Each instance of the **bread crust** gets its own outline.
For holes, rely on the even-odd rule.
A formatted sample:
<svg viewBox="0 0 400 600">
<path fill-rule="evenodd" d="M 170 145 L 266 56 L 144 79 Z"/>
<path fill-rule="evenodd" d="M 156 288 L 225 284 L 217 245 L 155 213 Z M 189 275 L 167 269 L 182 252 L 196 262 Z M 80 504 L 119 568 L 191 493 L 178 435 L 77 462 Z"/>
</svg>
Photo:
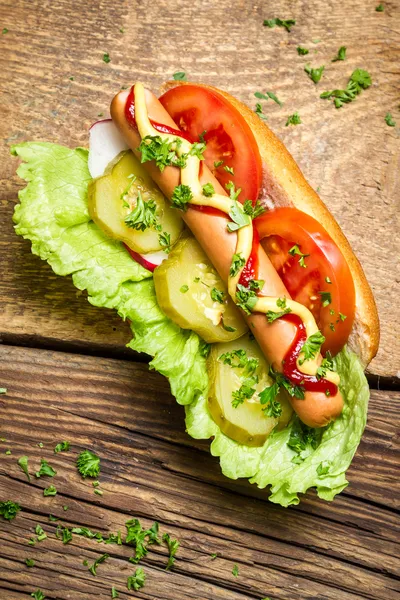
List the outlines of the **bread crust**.
<svg viewBox="0 0 400 600">
<path fill-rule="evenodd" d="M 367 281 L 360 263 L 354 254 L 348 241 L 337 222 L 319 196 L 306 180 L 294 159 L 282 142 L 256 114 L 247 106 L 229 94 L 214 87 L 197 83 L 191 85 L 198 85 L 221 95 L 227 100 L 239 111 L 249 125 L 258 144 L 263 165 L 263 187 L 260 199 L 270 206 L 293 206 L 315 218 L 327 231 L 340 249 L 347 262 L 354 280 L 356 301 L 356 309 L 354 325 L 349 340 L 349 347 L 356 352 L 364 366 L 368 365 L 377 352 L 379 344 L 380 330 L 378 313 L 372 291 Z M 169 81 L 162 86 L 162 92 L 178 86 L 191 84 L 189 82 Z"/>
</svg>

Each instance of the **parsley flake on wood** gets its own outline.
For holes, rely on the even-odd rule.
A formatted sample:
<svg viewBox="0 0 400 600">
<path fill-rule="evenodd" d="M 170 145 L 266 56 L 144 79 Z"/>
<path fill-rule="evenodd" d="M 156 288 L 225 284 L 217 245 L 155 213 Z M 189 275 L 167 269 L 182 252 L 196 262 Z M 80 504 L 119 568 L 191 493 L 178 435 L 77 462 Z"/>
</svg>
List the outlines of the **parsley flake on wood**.
<svg viewBox="0 0 400 600">
<path fill-rule="evenodd" d="M 307 266 L 304 260 L 306 257 L 310 256 L 309 254 L 305 254 L 301 252 L 299 247 L 298 245 L 294 245 L 288 252 L 291 256 L 298 256 L 300 257 L 298 261 L 299 265 L 304 268 L 308 267 Z"/>
<path fill-rule="evenodd" d="M 164 533 L 162 537 L 162 539 L 167 545 L 169 553 L 169 557 L 168 562 L 166 568 L 166 570 L 168 570 L 174 565 L 175 561 L 175 556 L 178 550 L 180 544 L 179 544 L 178 540 L 171 538 L 169 534 L 168 533 Z"/>
<path fill-rule="evenodd" d="M 78 471 L 83 478 L 90 477 L 97 478 L 100 472 L 100 459 L 97 455 L 93 453 L 88 450 L 85 450 L 79 454 L 76 464 Z"/>
<path fill-rule="evenodd" d="M 255 109 L 254 111 L 260 119 L 264 120 L 268 120 L 268 118 L 263 112 L 262 106 L 260 103 L 256 103 Z"/>
<path fill-rule="evenodd" d="M 235 277 L 239 272 L 245 265 L 246 262 L 244 257 L 243 257 L 241 253 L 235 253 L 232 258 L 232 260 L 229 274 L 231 278 L 232 277 Z"/>
<path fill-rule="evenodd" d="M 0 516 L 4 519 L 9 521 L 13 520 L 21 509 L 20 505 L 17 503 L 10 500 L 6 501 L 0 502 Z"/>
<path fill-rule="evenodd" d="M 88 570 L 95 576 L 97 575 L 97 567 L 102 563 L 109 558 L 110 555 L 106 553 L 104 554 L 94 561 L 93 565 L 90 566 Z"/>
<path fill-rule="evenodd" d="M 320 81 L 321 78 L 324 71 L 325 67 L 324 65 L 320 67 L 316 68 L 312 68 L 308 63 L 304 68 L 304 70 L 312 81 L 316 84 Z"/>
<path fill-rule="evenodd" d="M 38 524 L 35 529 L 35 531 L 37 538 L 37 542 L 40 542 L 46 539 L 47 537 L 47 535 L 41 526 Z"/>
<path fill-rule="evenodd" d="M 186 73 L 184 72 L 175 72 L 173 75 L 173 79 L 176 81 L 186 81 Z"/>
<path fill-rule="evenodd" d="M 43 592 L 39 589 L 35 590 L 37 591 L 31 593 L 31 595 L 34 599 L 35 600 L 45 600 L 46 597 Z"/>
<path fill-rule="evenodd" d="M 57 453 L 70 450 L 70 443 L 67 441 L 63 441 L 56 445 L 56 446 L 54 449 L 54 453 Z"/>
<path fill-rule="evenodd" d="M 28 470 L 28 458 L 27 456 L 23 456 L 18 459 L 17 463 L 22 470 L 25 474 L 29 482 L 30 482 L 30 476 Z"/>
<path fill-rule="evenodd" d="M 356 69 L 352 74 L 345 90 L 338 89 L 324 92 L 319 97 L 323 99 L 333 99 L 333 102 L 336 109 L 340 108 L 345 104 L 352 102 L 361 92 L 371 86 L 372 82 L 371 78 L 368 72 L 362 69 Z"/>
<path fill-rule="evenodd" d="M 288 116 L 285 126 L 302 124 L 301 118 L 297 111 L 291 115 Z"/>
<path fill-rule="evenodd" d="M 43 492 L 43 494 L 45 497 L 50 496 L 54 496 L 57 494 L 57 490 L 54 485 L 50 485 L 49 487 L 44 489 Z"/>
<path fill-rule="evenodd" d="M 303 56 L 309 54 L 309 50 L 303 47 L 299 46 L 297 48 L 298 55 Z"/>
<path fill-rule="evenodd" d="M 160 540 L 158 536 L 159 528 L 158 522 L 154 522 L 151 528 L 147 530 L 143 529 L 139 520 L 137 519 L 133 519 L 126 522 L 125 525 L 127 529 L 127 535 L 125 541 L 126 544 L 135 546 L 135 555 L 128 560 L 136 564 L 148 553 L 148 546 L 155 543 L 160 545 Z"/>
<path fill-rule="evenodd" d="M 346 58 L 346 54 L 347 48 L 343 46 L 341 46 L 338 51 L 338 54 L 333 58 L 331 62 L 344 61 Z"/>
<path fill-rule="evenodd" d="M 128 227 L 142 232 L 156 225 L 157 221 L 156 210 L 157 207 L 155 201 L 151 197 L 148 201 L 144 201 L 139 190 L 135 208 L 125 217 L 124 222 Z"/>
<path fill-rule="evenodd" d="M 109 53 L 104 53 L 103 56 L 103 60 L 106 64 L 110 63 L 111 59 L 110 58 Z"/>
<path fill-rule="evenodd" d="M 187 211 L 187 204 L 190 203 L 193 198 L 192 190 L 188 185 L 180 184 L 175 187 L 173 193 L 171 197 L 171 202 L 173 207 L 179 209 L 183 211 Z"/>
<path fill-rule="evenodd" d="M 283 20 L 279 18 L 272 18 L 274 19 L 263 20 L 263 25 L 270 28 L 274 28 L 275 26 L 284 28 L 289 32 L 291 31 L 291 27 L 293 27 L 296 23 L 296 21 L 292 19 Z"/>
<path fill-rule="evenodd" d="M 143 587 L 144 587 L 145 583 L 146 576 L 145 573 L 141 567 L 138 567 L 135 572 L 134 575 L 128 577 L 127 582 L 127 589 L 130 590 L 134 589 L 133 590 L 137 591 Z"/>
<path fill-rule="evenodd" d="M 50 466 L 46 460 L 42 459 L 41 460 L 41 465 L 39 470 L 35 474 L 36 478 L 39 478 L 43 476 L 54 477 L 57 473 L 57 471 L 55 470 Z"/>
<path fill-rule="evenodd" d="M 232 573 L 234 577 L 238 577 L 239 573 L 239 569 L 237 564 L 234 564 L 234 566 L 232 570 Z"/>
<path fill-rule="evenodd" d="M 396 122 L 394 121 L 392 116 L 391 113 L 388 112 L 385 117 L 385 121 L 387 125 L 391 127 L 395 127 L 396 126 Z"/>
<path fill-rule="evenodd" d="M 384 7 L 383 3 L 380 3 L 380 4 L 376 6 L 375 10 L 377 11 L 375 12 L 384 12 Z"/>
<path fill-rule="evenodd" d="M 25 563 L 29 568 L 34 567 L 35 563 L 36 562 L 32 559 L 25 559 Z"/>
<path fill-rule="evenodd" d="M 114 587 L 112 587 L 111 592 L 111 598 L 114 599 L 118 598 L 119 596 L 119 594 L 116 588 Z"/>
<path fill-rule="evenodd" d="M 6 394 L 7 392 L 7 388 L 0 388 L 0 394 Z"/>
<path fill-rule="evenodd" d="M 306 360 L 310 360 L 314 358 L 320 350 L 322 344 L 325 342 L 325 338 L 320 331 L 318 331 L 307 338 L 300 350 L 300 354 L 304 357 L 298 361 L 301 366 Z"/>
<path fill-rule="evenodd" d="M 211 559 L 211 560 L 215 560 L 218 556 L 218 553 L 213 553 L 210 555 Z"/>
</svg>

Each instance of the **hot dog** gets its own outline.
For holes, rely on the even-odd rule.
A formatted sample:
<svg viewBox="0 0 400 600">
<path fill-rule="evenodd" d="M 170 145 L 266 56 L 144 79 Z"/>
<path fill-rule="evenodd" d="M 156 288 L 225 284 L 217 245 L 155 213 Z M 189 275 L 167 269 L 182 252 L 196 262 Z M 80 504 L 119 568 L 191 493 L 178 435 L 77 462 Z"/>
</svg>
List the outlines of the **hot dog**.
<svg viewBox="0 0 400 600">
<path fill-rule="evenodd" d="M 235 236 L 227 231 L 228 218 L 203 213 L 189 207 L 183 215 L 185 221 L 224 280 L 228 278 L 231 259 L 235 249 Z M 296 328 L 292 323 L 280 319 L 268 324 L 263 314 L 254 313 L 246 317 L 253 333 L 267 359 L 277 371 L 282 371 L 282 362 L 295 336 Z M 303 399 L 292 397 L 291 402 L 294 409 L 305 424 L 311 427 L 321 427 L 333 420 L 341 413 L 343 406 L 343 399 L 338 387 L 335 394 L 327 396 L 324 392 L 306 391 Z M 140 157 L 139 145 L 141 141 L 139 131 L 128 123 L 125 114 L 125 108 L 128 96 L 128 92 L 120 92 L 113 100 L 111 106 L 111 116 L 128 144 L 135 154 Z M 265 281 L 262 293 L 268 296 L 291 297 L 262 247 L 258 248 L 259 278 Z M 167 197 L 171 198 L 175 188 L 179 183 L 179 169 L 175 167 L 167 167 L 161 172 L 154 163 L 149 162 L 144 165 L 151 176 Z M 146 103 L 150 119 L 173 128 L 178 128 L 156 97 L 146 89 Z M 200 179 L 201 185 L 211 183 L 218 194 L 227 195 L 216 179 L 204 164 Z"/>
</svg>

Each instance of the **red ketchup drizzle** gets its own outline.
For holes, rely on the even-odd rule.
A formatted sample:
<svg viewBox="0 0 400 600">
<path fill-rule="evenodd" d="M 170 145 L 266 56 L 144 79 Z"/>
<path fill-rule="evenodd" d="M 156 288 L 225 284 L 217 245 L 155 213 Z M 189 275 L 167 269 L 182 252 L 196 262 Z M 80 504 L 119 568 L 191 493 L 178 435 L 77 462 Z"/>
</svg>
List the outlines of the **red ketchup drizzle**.
<svg viewBox="0 0 400 600">
<path fill-rule="evenodd" d="M 337 392 L 337 385 L 323 378 L 319 379 L 315 376 L 307 375 L 298 370 L 296 362 L 302 347 L 307 337 L 305 325 L 298 315 L 289 314 L 282 317 L 296 326 L 297 330 L 296 335 L 284 358 L 283 365 L 283 374 L 293 383 L 302 387 L 307 391 L 320 392 L 328 392 L 327 395 L 331 396 L 335 396 Z"/>
<path fill-rule="evenodd" d="M 253 235 L 252 248 L 251 253 L 243 270 L 239 279 L 239 284 L 244 286 L 248 288 L 250 280 L 254 280 L 258 278 L 258 262 L 259 236 L 257 230 L 253 225 Z"/>
<path fill-rule="evenodd" d="M 132 87 L 127 98 L 125 106 L 125 116 L 130 126 L 137 129 L 137 125 L 135 117 L 134 94 L 134 88 Z M 192 143 L 194 142 L 187 133 L 164 124 L 161 124 L 150 119 L 150 122 L 155 129 L 160 132 L 181 137 Z"/>
</svg>

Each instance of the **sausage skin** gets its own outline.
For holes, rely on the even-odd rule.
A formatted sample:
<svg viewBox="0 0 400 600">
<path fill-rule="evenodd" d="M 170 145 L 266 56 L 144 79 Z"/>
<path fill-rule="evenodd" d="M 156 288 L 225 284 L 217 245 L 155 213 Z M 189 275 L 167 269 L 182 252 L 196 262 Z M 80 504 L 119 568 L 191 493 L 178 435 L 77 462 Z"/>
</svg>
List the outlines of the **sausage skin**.
<svg viewBox="0 0 400 600">
<path fill-rule="evenodd" d="M 228 217 L 212 215 L 189 208 L 181 216 L 198 241 L 223 280 L 227 282 L 232 258 L 236 245 L 236 235 L 227 231 Z M 268 362 L 278 371 L 282 372 L 282 361 L 296 334 L 296 327 L 287 321 L 278 319 L 269 324 L 264 314 L 255 313 L 245 317 Z M 322 427 L 339 416 L 343 408 L 343 399 L 339 389 L 336 395 L 327 397 L 324 392 L 306 392 L 303 400 L 289 397 L 293 408 L 304 423 L 311 427 Z M 129 92 L 122 91 L 115 96 L 110 107 L 111 117 L 129 146 L 139 159 L 141 155 L 138 149 L 141 139 L 138 130 L 130 125 L 125 116 L 125 107 Z M 258 250 L 259 267 L 258 278 L 265 281 L 263 295 L 291 298 L 289 294 L 261 245 Z M 174 189 L 180 182 L 180 173 L 177 167 L 166 167 L 162 173 L 153 162 L 147 162 L 143 165 L 168 199 L 172 196 Z M 146 89 L 146 102 L 150 120 L 167 125 L 175 129 L 179 129 L 153 93 Z M 201 184 L 211 183 L 218 194 L 228 195 L 203 162 L 200 179 Z"/>
</svg>

